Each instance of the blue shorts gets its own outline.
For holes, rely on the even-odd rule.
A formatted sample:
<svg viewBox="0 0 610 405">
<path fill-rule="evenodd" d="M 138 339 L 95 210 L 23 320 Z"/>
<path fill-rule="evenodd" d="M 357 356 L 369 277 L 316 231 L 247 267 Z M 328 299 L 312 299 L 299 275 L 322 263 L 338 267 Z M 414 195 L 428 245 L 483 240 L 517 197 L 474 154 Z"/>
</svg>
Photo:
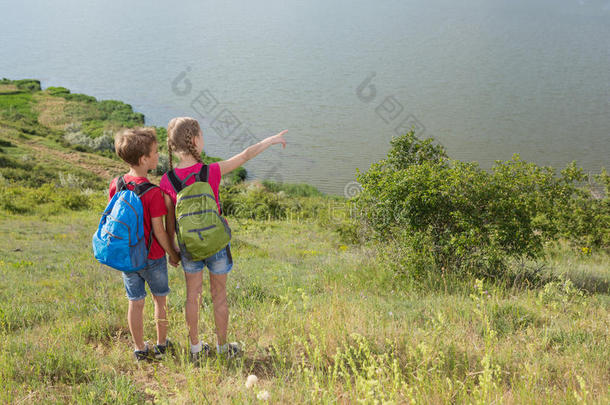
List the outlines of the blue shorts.
<svg viewBox="0 0 610 405">
<path fill-rule="evenodd" d="M 233 266 L 233 261 L 230 249 L 230 241 L 227 246 L 208 258 L 198 261 L 194 261 L 189 258 L 184 245 L 179 244 L 181 259 L 181 263 L 183 268 L 186 273 L 197 273 L 203 270 L 205 266 L 207 266 L 211 274 L 217 275 L 221 275 L 229 273 Z"/>
<path fill-rule="evenodd" d="M 168 284 L 167 260 L 165 256 L 155 260 L 148 259 L 147 265 L 144 269 L 134 272 L 127 273 L 125 272 L 122 273 L 126 294 L 129 300 L 134 301 L 144 299 L 146 296 L 145 283 L 147 283 L 151 292 L 155 296 L 165 296 L 169 294 L 170 290 Z"/>
</svg>

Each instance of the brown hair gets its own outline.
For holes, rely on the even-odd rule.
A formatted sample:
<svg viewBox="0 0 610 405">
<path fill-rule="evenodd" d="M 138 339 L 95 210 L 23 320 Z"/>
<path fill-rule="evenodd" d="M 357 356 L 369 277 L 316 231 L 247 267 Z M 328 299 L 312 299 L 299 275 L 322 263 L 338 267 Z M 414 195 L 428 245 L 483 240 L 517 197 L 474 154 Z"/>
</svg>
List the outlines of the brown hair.
<svg viewBox="0 0 610 405">
<path fill-rule="evenodd" d="M 157 143 L 156 132 L 154 128 L 149 128 L 137 127 L 135 128 L 128 128 L 121 131 L 115 136 L 115 150 L 118 156 L 131 166 L 136 166 L 140 164 L 140 157 L 147 156 L 151 153 L 153 145 Z"/>
<path fill-rule="evenodd" d="M 167 129 L 167 142 L 170 170 L 173 170 L 172 152 L 190 153 L 197 162 L 202 163 L 201 155 L 197 151 L 194 142 L 195 138 L 199 136 L 201 129 L 197 120 L 189 117 L 175 117 L 169 123 Z"/>
</svg>

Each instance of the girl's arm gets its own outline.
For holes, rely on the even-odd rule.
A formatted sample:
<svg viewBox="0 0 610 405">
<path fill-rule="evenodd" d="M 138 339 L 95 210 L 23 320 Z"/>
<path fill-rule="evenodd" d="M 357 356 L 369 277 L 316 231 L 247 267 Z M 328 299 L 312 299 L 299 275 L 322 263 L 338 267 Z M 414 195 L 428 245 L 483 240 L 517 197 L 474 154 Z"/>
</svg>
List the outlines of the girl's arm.
<svg viewBox="0 0 610 405">
<path fill-rule="evenodd" d="M 268 137 L 261 141 L 247 148 L 243 151 L 227 160 L 221 161 L 218 162 L 222 176 L 229 173 L 242 165 L 262 152 L 270 146 L 274 144 L 281 143 L 284 149 L 286 146 L 286 140 L 282 137 L 288 130 L 284 130 L 274 136 Z"/>
<path fill-rule="evenodd" d="M 156 217 L 152 219 L 152 230 L 158 242 L 169 255 L 170 257 L 170 264 L 176 267 L 180 260 L 180 256 L 174 248 L 173 243 L 169 238 L 166 230 L 163 225 L 162 217 Z"/>
</svg>

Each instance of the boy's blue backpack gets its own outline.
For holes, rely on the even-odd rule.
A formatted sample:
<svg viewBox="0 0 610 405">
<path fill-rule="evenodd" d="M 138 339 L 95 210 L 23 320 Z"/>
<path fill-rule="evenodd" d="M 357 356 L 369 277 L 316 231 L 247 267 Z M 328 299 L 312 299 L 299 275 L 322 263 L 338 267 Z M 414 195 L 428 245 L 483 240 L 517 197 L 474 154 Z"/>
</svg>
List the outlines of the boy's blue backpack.
<svg viewBox="0 0 610 405">
<path fill-rule="evenodd" d="M 92 239 L 93 250 L 95 258 L 101 263 L 118 270 L 125 272 L 131 272 L 140 270 L 146 266 L 149 252 L 153 237 L 152 230 L 150 236 L 148 246 L 145 240 L 144 230 L 142 196 L 156 186 L 150 183 L 135 184 L 134 182 L 126 183 L 122 175 L 116 181 L 116 192 L 103 213 L 97 230 Z M 127 183 L 133 186 L 133 191 L 127 187 Z"/>
</svg>

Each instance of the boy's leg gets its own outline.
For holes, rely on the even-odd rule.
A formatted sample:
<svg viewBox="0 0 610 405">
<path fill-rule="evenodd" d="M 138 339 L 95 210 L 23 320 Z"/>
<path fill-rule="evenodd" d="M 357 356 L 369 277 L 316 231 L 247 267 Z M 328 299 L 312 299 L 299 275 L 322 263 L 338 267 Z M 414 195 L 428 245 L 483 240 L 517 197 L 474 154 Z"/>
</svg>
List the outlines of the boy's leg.
<svg viewBox="0 0 610 405">
<path fill-rule="evenodd" d="M 226 343 L 228 323 L 229 314 L 227 300 L 226 284 L 227 278 L 227 274 L 223 274 L 219 275 L 210 273 L 210 287 L 213 304 L 218 345 L 222 346 Z"/>
<path fill-rule="evenodd" d="M 137 350 L 145 351 L 145 344 L 143 338 L 143 313 L 145 300 L 143 298 L 139 300 L 129 300 L 128 317 L 128 322 L 131 333 Z"/>
<path fill-rule="evenodd" d="M 195 273 L 191 273 L 185 272 L 186 288 L 186 297 L 185 312 L 186 322 L 189 329 L 189 336 L 191 344 L 195 345 L 199 343 L 198 332 L 198 321 L 200 302 L 202 290 L 203 276 L 203 271 L 199 271 Z"/>
<path fill-rule="evenodd" d="M 136 349 L 142 351 L 146 349 L 143 339 L 143 315 L 146 292 L 145 287 L 145 281 L 140 274 L 140 272 L 126 273 L 122 272 L 122 276 L 123 280 L 129 302 L 128 313 L 127 312 L 128 323 Z"/>
<path fill-rule="evenodd" d="M 148 260 L 147 268 L 141 272 L 142 277 L 146 280 L 152 293 L 155 306 L 155 316 L 157 336 L 157 344 L 164 345 L 166 341 L 167 333 L 167 295 L 171 292 L 168 284 L 167 261 L 165 256 L 159 259 Z"/>
<path fill-rule="evenodd" d="M 157 345 L 165 345 L 167 336 L 168 321 L 167 318 L 167 305 L 166 307 L 167 297 L 165 296 L 157 296 L 153 295 L 154 302 L 155 306 L 155 314 L 157 337 Z"/>
</svg>

